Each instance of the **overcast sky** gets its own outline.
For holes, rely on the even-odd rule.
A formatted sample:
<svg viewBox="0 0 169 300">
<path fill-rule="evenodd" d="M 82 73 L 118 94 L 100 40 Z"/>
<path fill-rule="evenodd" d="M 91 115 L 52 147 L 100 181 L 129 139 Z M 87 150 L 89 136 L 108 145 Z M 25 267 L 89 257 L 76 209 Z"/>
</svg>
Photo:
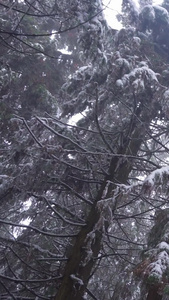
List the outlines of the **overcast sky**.
<svg viewBox="0 0 169 300">
<path fill-rule="evenodd" d="M 117 14 L 120 13 L 121 9 L 121 6 L 122 0 L 103 0 L 105 5 L 108 7 L 105 10 L 105 14 L 108 22 L 110 26 L 114 28 L 114 29 L 118 29 L 122 27 L 121 26 L 117 20 L 116 17 Z M 154 0 L 153 3 L 158 5 L 159 4 L 160 4 L 164 1 L 160 0 Z M 139 1 L 135 0 L 136 5 L 138 8 L 138 2 Z"/>
</svg>

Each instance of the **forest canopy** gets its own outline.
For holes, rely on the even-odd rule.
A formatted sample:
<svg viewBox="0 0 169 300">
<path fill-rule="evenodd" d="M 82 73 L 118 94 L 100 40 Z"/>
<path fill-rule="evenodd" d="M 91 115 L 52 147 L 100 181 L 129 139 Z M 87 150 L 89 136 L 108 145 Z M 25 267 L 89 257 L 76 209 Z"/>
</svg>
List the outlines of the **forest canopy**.
<svg viewBox="0 0 169 300">
<path fill-rule="evenodd" d="M 169 161 L 168 157 L 169 117 L 169 1 L 165 0 L 161 5 L 155 5 L 150 1 L 140 0 L 138 8 L 133 0 L 123 0 L 121 13 L 117 16 L 123 26 L 119 30 L 111 28 L 107 23 L 104 12 L 105 4 L 100 0 L 46 0 L 20 1 L 0 0 L 0 148 L 0 199 L 1 203 L 0 220 L 0 300 L 83 300 L 165 300 L 169 299 Z"/>
</svg>

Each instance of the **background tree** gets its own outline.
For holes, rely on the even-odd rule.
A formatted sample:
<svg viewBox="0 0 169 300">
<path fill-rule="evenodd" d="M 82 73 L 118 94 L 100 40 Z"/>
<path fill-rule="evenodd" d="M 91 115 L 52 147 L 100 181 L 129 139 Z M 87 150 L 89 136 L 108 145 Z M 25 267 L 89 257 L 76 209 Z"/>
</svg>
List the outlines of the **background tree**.
<svg viewBox="0 0 169 300">
<path fill-rule="evenodd" d="M 107 25 L 103 15 L 101 1 L 66 1 L 62 4 L 58 1 L 44 1 L 5 3 L 1 1 L 0 5 L 4 8 L 1 28 L 3 69 L 1 76 L 2 80 L 1 175 L 0 193 L 1 197 L 1 225 L 0 246 L 1 258 L 0 291 L 1 299 L 88 299 L 137 299 L 142 296 L 141 284 L 135 282 L 132 273 L 139 260 L 139 254 L 146 245 L 146 236 L 151 228 L 156 209 L 167 207 L 168 175 L 167 159 L 168 149 L 167 143 L 168 133 L 168 82 L 166 74 L 168 70 L 166 58 L 157 51 L 153 42 L 153 31 L 133 28 L 128 13 L 123 17 L 127 18 L 126 27 L 115 34 Z M 82 119 L 74 125 L 69 121 L 79 113 Z M 65 56 L 61 48 L 66 47 L 73 53 Z M 16 15 L 17 21 L 11 29 L 10 19 Z M 140 24 L 142 13 L 137 12 L 138 21 L 133 25 Z M 168 11 L 162 9 L 166 16 Z M 150 292 L 144 290 L 145 296 Z M 153 5 L 150 10 L 155 11 Z"/>
</svg>

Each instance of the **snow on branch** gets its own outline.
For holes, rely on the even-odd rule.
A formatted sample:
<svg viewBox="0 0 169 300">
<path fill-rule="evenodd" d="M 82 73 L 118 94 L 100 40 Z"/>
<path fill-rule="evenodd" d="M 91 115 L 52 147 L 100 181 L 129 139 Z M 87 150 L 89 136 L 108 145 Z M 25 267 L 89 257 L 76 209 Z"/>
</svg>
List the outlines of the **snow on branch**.
<svg viewBox="0 0 169 300">
<path fill-rule="evenodd" d="M 135 92 L 143 92 L 146 88 L 148 86 L 152 88 L 155 88 L 158 82 L 157 75 L 159 75 L 149 68 L 145 62 L 140 62 L 139 66 L 133 70 L 128 74 L 125 74 L 122 78 L 117 80 L 116 83 L 116 84 L 119 88 L 123 89 L 126 87 L 131 86 Z"/>
<path fill-rule="evenodd" d="M 166 250 L 167 253 L 169 253 L 169 244 L 163 241 L 158 244 L 158 248 L 161 250 Z"/>
<path fill-rule="evenodd" d="M 165 166 L 163 167 L 155 170 L 148 175 L 145 179 L 143 183 L 143 190 L 146 194 L 146 192 L 151 192 L 155 185 L 167 185 L 167 184 L 169 180 L 169 166 Z"/>
<path fill-rule="evenodd" d="M 70 277 L 73 281 L 75 281 L 78 285 L 83 286 L 84 284 L 82 280 L 78 277 L 73 274 L 71 274 Z"/>
<path fill-rule="evenodd" d="M 169 266 L 169 258 L 168 253 L 164 250 L 159 253 L 155 261 L 151 263 L 150 264 L 145 272 L 148 273 L 148 279 L 153 279 L 159 281 L 161 280 L 166 270 Z"/>
</svg>

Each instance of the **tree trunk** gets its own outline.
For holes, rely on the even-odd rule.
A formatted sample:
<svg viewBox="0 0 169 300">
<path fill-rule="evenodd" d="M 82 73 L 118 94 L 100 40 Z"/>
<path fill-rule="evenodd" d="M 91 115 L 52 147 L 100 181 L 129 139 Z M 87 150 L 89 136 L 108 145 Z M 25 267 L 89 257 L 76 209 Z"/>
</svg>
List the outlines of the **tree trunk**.
<svg viewBox="0 0 169 300">
<path fill-rule="evenodd" d="M 102 213 L 97 206 L 98 201 L 103 200 L 103 195 L 106 198 L 112 197 L 115 189 L 115 183 L 110 184 L 107 190 L 108 180 L 113 182 L 122 183 L 126 183 L 130 172 L 132 168 L 132 160 L 126 156 L 136 156 L 139 150 L 146 131 L 145 127 L 148 128 L 150 121 L 146 113 L 146 121 L 139 122 L 138 127 L 133 126 L 129 137 L 126 137 L 128 142 L 125 145 L 119 152 L 119 156 L 113 157 L 109 168 L 109 176 L 105 178 L 105 180 L 101 187 L 99 192 L 89 214 L 85 227 L 82 228 L 77 236 L 72 252 L 66 265 L 61 285 L 56 296 L 55 300 L 82 300 L 83 295 L 87 286 L 93 268 L 96 262 L 96 259 L 101 249 L 102 241 L 102 234 L 103 224 Z M 107 189 L 106 197 L 105 196 L 105 190 Z M 90 243 L 90 249 L 88 248 Z"/>
<path fill-rule="evenodd" d="M 154 286 L 150 288 L 147 296 L 146 300 L 162 300 L 162 295 L 159 295 L 158 292 L 158 287 Z"/>
</svg>

